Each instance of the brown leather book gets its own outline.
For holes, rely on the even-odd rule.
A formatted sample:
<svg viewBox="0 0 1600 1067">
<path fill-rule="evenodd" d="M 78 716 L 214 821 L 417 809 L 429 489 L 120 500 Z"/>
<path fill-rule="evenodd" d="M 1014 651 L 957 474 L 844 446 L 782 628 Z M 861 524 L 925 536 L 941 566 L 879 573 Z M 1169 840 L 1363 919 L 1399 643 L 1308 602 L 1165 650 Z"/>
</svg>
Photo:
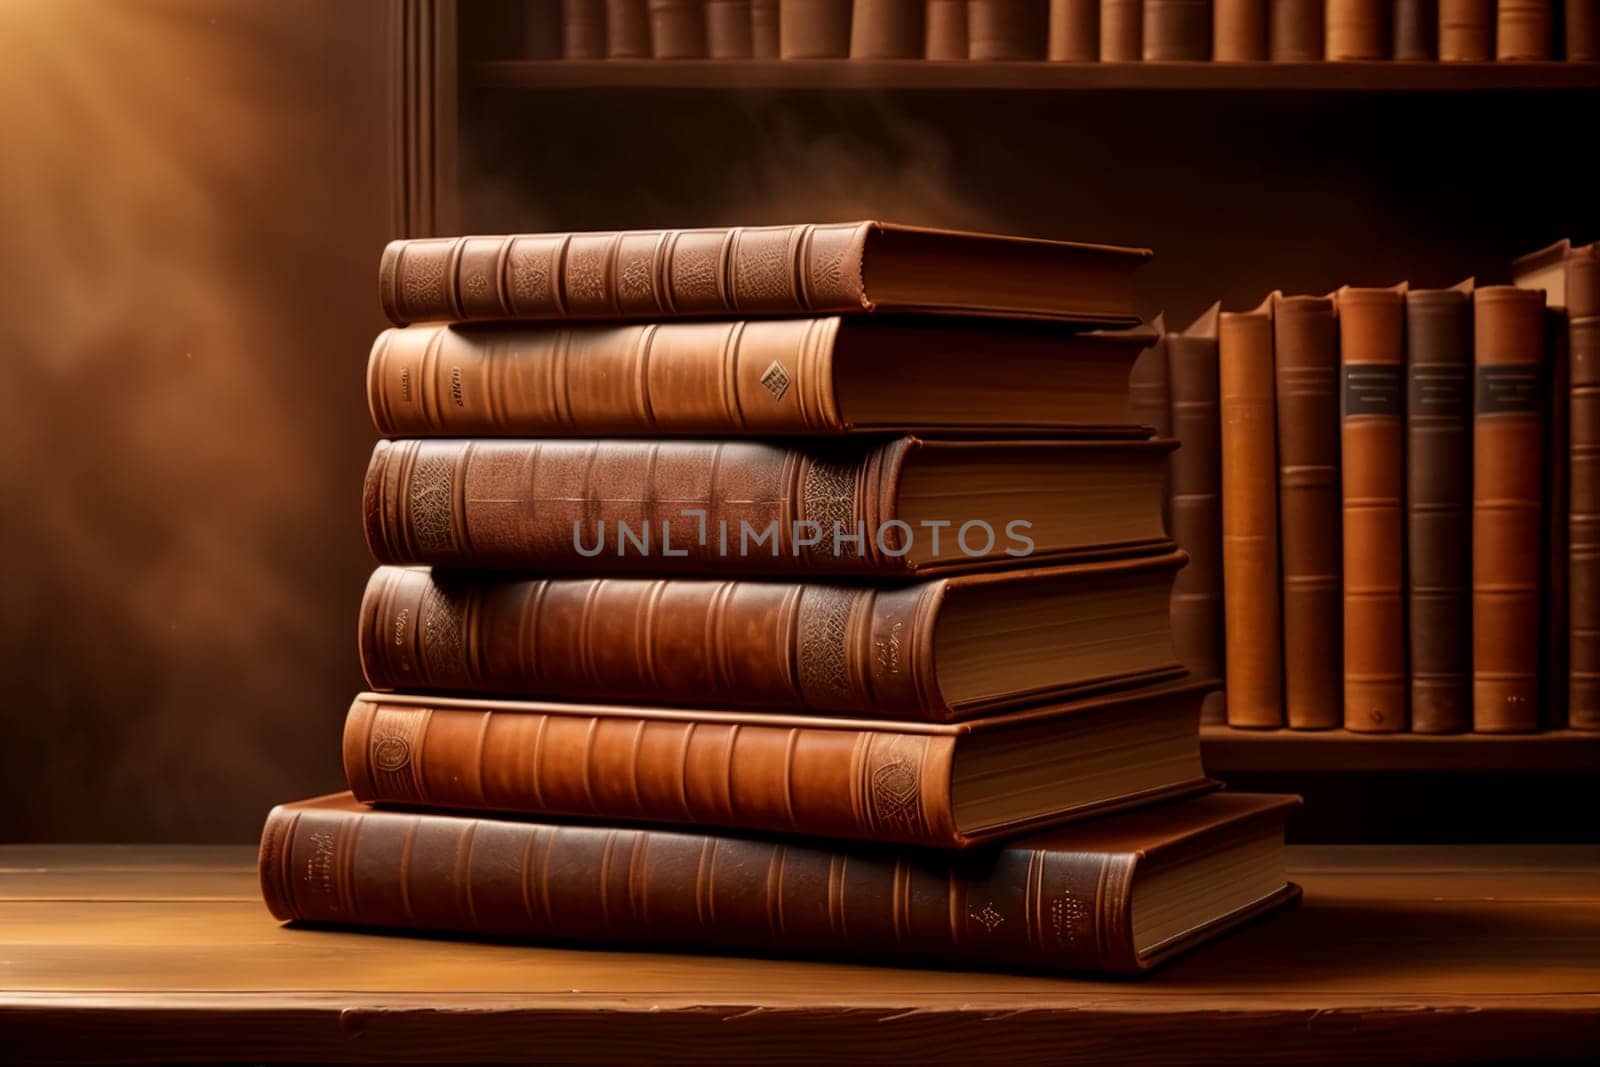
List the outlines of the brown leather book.
<svg viewBox="0 0 1600 1067">
<path fill-rule="evenodd" d="M 1391 16 L 1388 0 L 1327 0 L 1325 11 L 1325 59 L 1332 61 L 1369 61 L 1388 59 L 1388 38 Z"/>
<path fill-rule="evenodd" d="M 260 884 L 268 909 L 281 920 L 557 942 L 849 958 L 890 962 L 1137 974 L 1299 897 L 1284 875 L 1283 823 L 1299 798 L 1237 793 L 1215 793 L 1029 837 L 960 856 L 694 832 L 442 815 L 367 808 L 346 793 L 277 807 L 268 815 L 260 847 Z"/>
<path fill-rule="evenodd" d="M 1569 686 L 1567 704 L 1568 725 L 1575 729 L 1600 730 L 1600 242 L 1571 249 L 1565 264 L 1565 296 L 1569 321 L 1568 350 L 1570 370 L 1569 407 L 1570 444 L 1569 465 L 1569 504 L 1567 534 Z"/>
<path fill-rule="evenodd" d="M 1204 61 L 1212 58 L 1211 0 L 1143 0 L 1142 23 L 1142 58 L 1147 61 Z"/>
<path fill-rule="evenodd" d="M 1473 726 L 1479 732 L 1527 732 L 1540 728 L 1540 648 L 1545 630 L 1541 613 L 1544 420 L 1542 405 L 1545 301 L 1543 291 L 1493 285 L 1474 293 L 1475 395 L 1473 530 Z"/>
<path fill-rule="evenodd" d="M 968 0 L 968 53 L 970 59 L 1000 61 L 1045 59 L 1048 31 L 1048 0 Z"/>
<path fill-rule="evenodd" d="M 1223 62 L 1261 61 L 1269 58 L 1267 21 L 1268 17 L 1267 0 L 1214 0 L 1212 59 Z"/>
<path fill-rule="evenodd" d="M 563 30 L 563 57 L 567 59 L 596 59 L 605 58 L 607 51 L 606 0 L 562 0 Z"/>
<path fill-rule="evenodd" d="M 1185 681 L 947 724 L 733 711 L 362 694 L 355 699 L 344 726 L 345 775 L 356 798 L 366 802 L 696 826 L 954 848 L 1208 789 L 1199 753 L 1198 711 L 1205 685 Z"/>
<path fill-rule="evenodd" d="M 1600 0 L 1564 0 L 1564 34 L 1565 56 L 1568 61 L 1600 62 Z"/>
<path fill-rule="evenodd" d="M 1340 328 L 1342 394 L 1341 449 L 1343 520 L 1344 626 L 1344 726 L 1362 732 L 1392 732 L 1406 729 L 1407 675 L 1402 571 L 1404 470 L 1403 411 L 1404 296 L 1405 284 L 1390 288 L 1343 288 L 1336 297 Z"/>
<path fill-rule="evenodd" d="M 1394 0 L 1393 58 L 1402 61 L 1430 61 L 1436 58 L 1438 38 L 1438 21 L 1437 0 Z"/>
<path fill-rule="evenodd" d="M 365 478 L 364 511 L 368 542 L 380 562 L 527 568 L 564 572 L 759 574 L 804 572 L 891 576 L 1160 552 L 1170 547 L 1161 525 L 1161 487 L 1170 442 L 902 437 L 785 445 L 766 441 L 456 439 L 380 441 Z"/>
<path fill-rule="evenodd" d="M 1128 379 L 1130 415 L 1137 424 L 1152 429 L 1159 438 L 1170 438 L 1172 434 L 1167 340 L 1163 316 L 1158 316 L 1154 324 L 1156 342 L 1139 354 Z M 1170 469 L 1163 488 L 1163 524 L 1170 532 Z"/>
<path fill-rule="evenodd" d="M 852 13 L 852 0 L 780 0 L 780 56 L 785 59 L 846 58 L 849 54 Z"/>
<path fill-rule="evenodd" d="M 707 57 L 707 0 L 649 0 L 653 57 L 659 59 L 693 59 Z"/>
<path fill-rule="evenodd" d="M 1412 290 L 1405 295 L 1406 409 L 1406 538 L 1411 729 L 1421 733 L 1449 733 L 1471 728 L 1470 649 L 1470 563 L 1472 480 L 1472 282 L 1450 289 Z"/>
<path fill-rule="evenodd" d="M 854 0 L 850 56 L 857 59 L 885 59 L 922 58 L 925 52 L 925 0 Z"/>
<path fill-rule="evenodd" d="M 1100 0 L 1100 33 L 1099 56 L 1101 61 L 1132 62 L 1141 60 L 1143 51 L 1142 9 L 1144 0 Z"/>
<path fill-rule="evenodd" d="M 779 0 L 750 0 L 752 56 L 759 59 L 775 59 L 780 57 L 780 27 Z"/>
<path fill-rule="evenodd" d="M 1222 471 L 1222 547 L 1224 580 L 1226 709 L 1229 726 L 1264 728 L 1283 726 L 1279 572 L 1272 296 L 1251 312 L 1222 312 L 1219 325 L 1219 359 Z"/>
<path fill-rule="evenodd" d="M 607 54 L 609 58 L 648 58 L 652 57 L 651 18 L 648 0 L 606 0 L 605 21 L 607 40 Z"/>
<path fill-rule="evenodd" d="M 1284 703 L 1287 726 L 1296 729 L 1328 729 L 1342 723 L 1341 618 L 1341 513 L 1338 328 L 1332 299 L 1309 296 L 1280 297 L 1274 310 L 1275 379 L 1277 408 L 1278 492 L 1282 585 Z"/>
<path fill-rule="evenodd" d="M 714 59 L 750 58 L 754 55 L 753 32 L 753 12 L 750 0 L 708 0 L 705 7 L 706 43 L 706 55 Z"/>
<path fill-rule="evenodd" d="M 1169 463 L 1171 486 L 1171 534 L 1190 559 L 1174 581 L 1171 611 L 1174 647 L 1177 657 L 1197 679 L 1223 679 L 1223 585 L 1218 340 L 1219 305 L 1213 305 L 1185 330 L 1167 336 L 1173 436 L 1180 442 Z M 1208 695 L 1202 707 L 1202 723 L 1225 723 L 1225 695 L 1219 690 Z"/>
<path fill-rule="evenodd" d="M 1500 61 L 1533 61 L 1550 60 L 1553 34 L 1551 0 L 1497 0 L 1496 39 L 1496 58 Z"/>
<path fill-rule="evenodd" d="M 516 58 L 532 60 L 559 59 L 564 54 L 564 13 L 561 5 L 547 0 L 523 0 L 518 12 L 521 20 L 521 33 L 520 48 Z"/>
<path fill-rule="evenodd" d="M 968 15 L 966 0 L 928 0 L 926 14 L 925 57 L 930 60 L 950 61 L 967 59 L 968 53 L 967 35 Z"/>
<path fill-rule="evenodd" d="M 1269 58 L 1275 62 L 1316 62 L 1324 60 L 1324 0 L 1271 0 L 1269 23 Z"/>
<path fill-rule="evenodd" d="M 1495 0 L 1438 0 L 1439 16 L 1438 53 L 1441 62 L 1484 62 L 1494 59 L 1495 11 Z"/>
<path fill-rule="evenodd" d="M 1126 435 L 1137 423 L 1162 428 L 1167 418 L 1129 414 L 1130 372 L 1137 352 L 1153 335 L 1150 330 L 1078 332 L 1047 324 L 971 320 L 861 316 L 840 318 L 492 328 L 425 325 L 387 330 L 378 337 L 368 362 L 368 400 L 375 425 L 386 436 L 804 435 L 937 428 L 1083 428 L 1102 435 Z"/>
<path fill-rule="evenodd" d="M 1099 0 L 1051 0 L 1049 12 L 1049 40 L 1047 58 L 1053 61 L 1070 62 L 1094 62 L 1099 60 Z"/>
<path fill-rule="evenodd" d="M 1171 678 L 1183 672 L 1173 655 L 1169 606 L 1172 579 L 1186 557 L 1177 552 L 1148 559 L 961 576 L 890 587 L 801 582 L 628 578 L 527 578 L 386 567 L 376 570 L 363 598 L 359 633 L 363 668 L 370 688 L 383 691 L 446 691 L 528 698 L 652 703 L 850 713 L 907 721 L 949 721 L 1106 687 Z"/>
<path fill-rule="evenodd" d="M 432 238 L 393 241 L 384 251 L 380 267 L 380 295 L 385 312 L 397 326 L 419 321 L 700 318 L 902 311 L 1045 318 L 1088 323 L 1132 325 L 1139 321 L 1132 274 L 1151 257 L 1150 250 L 958 232 L 869 222 L 771 227 Z"/>
</svg>

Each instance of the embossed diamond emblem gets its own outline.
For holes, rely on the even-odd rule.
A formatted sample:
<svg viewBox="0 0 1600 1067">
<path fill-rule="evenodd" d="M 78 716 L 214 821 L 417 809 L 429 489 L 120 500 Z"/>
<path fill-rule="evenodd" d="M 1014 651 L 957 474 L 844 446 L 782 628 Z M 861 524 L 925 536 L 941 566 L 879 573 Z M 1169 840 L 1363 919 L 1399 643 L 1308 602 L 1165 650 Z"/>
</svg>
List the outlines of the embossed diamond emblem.
<svg viewBox="0 0 1600 1067">
<path fill-rule="evenodd" d="M 778 401 L 782 400 L 791 384 L 790 375 L 778 361 L 773 361 L 764 372 L 759 380 L 762 386 Z"/>
<path fill-rule="evenodd" d="M 970 913 L 972 919 L 984 927 L 986 931 L 992 933 L 1004 923 L 1005 919 L 995 908 L 992 902 L 988 902 L 983 908 Z"/>
</svg>

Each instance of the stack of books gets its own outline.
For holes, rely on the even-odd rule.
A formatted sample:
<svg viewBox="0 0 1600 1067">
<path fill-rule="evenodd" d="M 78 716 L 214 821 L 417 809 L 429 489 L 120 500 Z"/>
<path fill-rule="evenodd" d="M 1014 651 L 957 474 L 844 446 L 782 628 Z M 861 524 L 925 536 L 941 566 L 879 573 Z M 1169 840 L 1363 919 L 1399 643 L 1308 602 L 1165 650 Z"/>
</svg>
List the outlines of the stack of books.
<svg viewBox="0 0 1600 1067">
<path fill-rule="evenodd" d="M 766 228 L 482 237 L 395 242 L 383 255 L 379 288 L 392 321 L 369 357 L 369 405 L 381 433 L 364 486 L 365 532 L 380 563 L 361 606 L 358 643 L 370 687 L 349 710 L 342 749 L 350 793 L 275 808 L 262 835 L 261 878 L 267 904 L 280 919 L 536 938 L 1135 973 L 1297 895 L 1283 874 L 1283 821 L 1295 798 L 1218 793 L 1201 766 L 1197 718 L 1212 681 L 1188 681 L 1173 654 L 1168 598 L 1183 558 L 1162 527 L 1167 442 L 1130 418 L 1129 370 L 1153 334 L 1137 326 L 1132 275 L 1148 251 L 862 223 Z"/>
</svg>

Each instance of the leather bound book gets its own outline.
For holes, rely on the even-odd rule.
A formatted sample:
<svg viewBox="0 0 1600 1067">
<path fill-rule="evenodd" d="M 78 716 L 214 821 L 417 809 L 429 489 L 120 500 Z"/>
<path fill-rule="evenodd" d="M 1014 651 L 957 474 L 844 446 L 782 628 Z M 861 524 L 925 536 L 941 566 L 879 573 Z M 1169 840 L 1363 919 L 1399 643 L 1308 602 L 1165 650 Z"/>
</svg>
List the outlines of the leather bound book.
<svg viewBox="0 0 1600 1067">
<path fill-rule="evenodd" d="M 398 240 L 385 247 L 378 282 L 383 309 L 397 326 L 420 321 L 703 318 L 902 311 L 1035 318 L 1130 326 L 1139 322 L 1132 274 L 1151 257 L 1150 250 L 958 232 L 869 222 L 749 228 L 550 234 Z"/>
<path fill-rule="evenodd" d="M 705 6 L 706 55 L 714 59 L 750 58 L 754 55 L 753 34 L 753 15 L 750 0 L 708 0 Z"/>
<path fill-rule="evenodd" d="M 1496 38 L 1496 58 L 1500 61 L 1533 61 L 1550 59 L 1552 42 L 1552 13 L 1550 0 L 1497 0 Z"/>
<path fill-rule="evenodd" d="M 1264 728 L 1283 726 L 1279 575 L 1272 296 L 1251 312 L 1220 314 L 1219 357 L 1222 469 L 1222 543 L 1224 587 L 1226 707 L 1229 726 Z"/>
<path fill-rule="evenodd" d="M 1404 298 L 1405 284 L 1390 288 L 1343 288 L 1336 296 L 1340 327 L 1342 393 L 1341 456 L 1343 523 L 1344 622 L 1344 728 L 1362 732 L 1394 732 L 1406 729 L 1407 678 L 1402 569 L 1404 554 L 1402 507 L 1404 484 L 1403 400 Z"/>
<path fill-rule="evenodd" d="M 1053 61 L 1070 62 L 1094 62 L 1099 60 L 1099 18 L 1100 0 L 1051 0 L 1049 11 L 1049 33 L 1047 58 Z"/>
<path fill-rule="evenodd" d="M 1480 732 L 1534 731 L 1540 728 L 1540 648 L 1545 630 L 1541 615 L 1544 422 L 1542 407 L 1545 299 L 1542 291 L 1495 285 L 1474 294 L 1475 365 L 1473 521 L 1473 727 Z"/>
<path fill-rule="evenodd" d="M 1161 488 L 1170 442 L 906 437 L 787 445 L 758 441 L 579 439 L 400 440 L 379 442 L 367 472 L 363 503 L 368 541 L 379 562 L 529 568 L 560 572 L 712 574 L 824 573 L 891 576 L 1162 552 L 1170 548 L 1161 524 Z"/>
<path fill-rule="evenodd" d="M 1211 0 L 1143 0 L 1142 25 L 1143 40 L 1142 55 L 1145 61 L 1204 61 L 1212 58 L 1211 24 Z"/>
<path fill-rule="evenodd" d="M 675 948 L 1039 970 L 1135 975 L 1299 897 L 1284 875 L 1283 823 L 1298 797 L 1217 793 L 1033 836 L 974 853 L 947 854 L 681 831 L 452 816 L 367 808 L 344 794 L 275 807 L 267 818 L 260 849 L 260 884 L 269 911 L 280 920 L 652 949 Z"/>
<path fill-rule="evenodd" d="M 1198 712 L 1205 685 L 1184 681 L 949 724 L 624 705 L 495 701 L 361 694 L 349 710 L 344 731 L 344 769 L 351 789 L 363 802 L 713 827 L 954 849 L 1212 788 L 1200 762 Z"/>
<path fill-rule="evenodd" d="M 846 58 L 849 54 L 852 13 L 852 0 L 780 0 L 780 56 L 786 59 Z"/>
<path fill-rule="evenodd" d="M 1439 18 L 1439 60 L 1446 62 L 1484 62 L 1494 59 L 1495 11 L 1495 0 L 1438 0 Z"/>
<path fill-rule="evenodd" d="M 1388 0 L 1327 0 L 1325 11 L 1325 59 L 1332 61 L 1369 61 L 1388 59 L 1387 40 L 1391 15 Z"/>
<path fill-rule="evenodd" d="M 651 18 L 648 0 L 607 0 L 605 18 L 607 38 L 607 55 L 611 58 L 648 58 L 652 57 Z"/>
<path fill-rule="evenodd" d="M 1448 289 L 1412 290 L 1405 295 L 1406 403 L 1406 537 L 1411 729 L 1417 733 L 1443 733 L 1467 730 L 1471 724 L 1470 653 L 1470 563 L 1472 480 L 1472 283 Z"/>
<path fill-rule="evenodd" d="M 1157 337 L 1155 343 L 1141 353 L 1135 362 L 1129 377 L 1129 408 L 1131 416 L 1138 425 L 1152 429 L 1159 438 L 1172 437 L 1167 341 L 1162 317 L 1158 316 L 1154 324 Z M 1163 492 L 1163 523 L 1170 532 L 1170 470 Z"/>
<path fill-rule="evenodd" d="M 1430 61 L 1436 58 L 1438 35 L 1438 23 L 1437 0 L 1394 0 L 1393 58 L 1402 61 Z"/>
<path fill-rule="evenodd" d="M 1219 305 L 1214 305 L 1186 329 L 1167 337 L 1173 435 L 1180 443 L 1170 460 L 1171 500 L 1171 534 L 1190 559 L 1174 581 L 1171 609 L 1174 650 L 1194 678 L 1223 679 L 1223 567 L 1221 541 L 1221 477 L 1218 352 L 1217 348 Z M 1225 696 L 1220 690 L 1208 695 L 1202 709 L 1202 721 L 1211 725 L 1225 722 Z"/>
<path fill-rule="evenodd" d="M 559 59 L 564 54 L 564 13 L 561 5 L 547 0 L 524 0 L 520 6 L 521 26 L 520 52 L 515 58 L 530 60 Z"/>
<path fill-rule="evenodd" d="M 968 15 L 966 0 L 928 0 L 926 11 L 925 57 L 930 60 L 950 61 L 967 59 L 968 53 L 967 37 Z"/>
<path fill-rule="evenodd" d="M 375 425 L 385 436 L 805 435 L 934 428 L 1011 430 L 1028 425 L 1055 430 L 1079 428 L 1110 436 L 1129 435 L 1135 423 L 1164 426 L 1166 417 L 1136 419 L 1128 412 L 1131 367 L 1150 330 L 1071 332 L 1054 324 L 864 317 L 613 325 L 489 327 L 426 325 L 387 330 L 378 337 L 368 362 L 368 400 Z"/>
<path fill-rule="evenodd" d="M 1172 579 L 1185 557 L 1175 553 L 1150 559 L 997 572 L 885 587 L 803 582 L 628 578 L 529 578 L 385 567 L 374 573 L 363 600 L 359 635 L 363 668 L 370 688 L 386 691 L 444 691 L 548 699 L 679 704 L 863 714 L 912 721 L 947 721 L 1101 688 L 1173 677 L 1183 672 L 1173 655 L 1169 606 Z"/>
<path fill-rule="evenodd" d="M 653 57 L 659 59 L 693 59 L 707 57 L 707 0 L 648 0 L 651 22 Z"/>
<path fill-rule="evenodd" d="M 1576 729 L 1600 730 L 1600 242 L 1572 249 L 1566 258 L 1565 290 L 1569 328 L 1568 354 L 1570 363 L 1569 413 L 1570 427 L 1568 544 L 1569 652 L 1568 726 Z"/>
<path fill-rule="evenodd" d="M 605 58 L 607 51 L 607 35 L 605 15 L 606 0 L 562 0 L 563 28 L 563 57 L 567 59 L 596 59 Z"/>
<path fill-rule="evenodd" d="M 1037 60 L 1045 58 L 1048 32 L 1048 0 L 968 0 L 968 53 L 971 60 Z"/>
<path fill-rule="evenodd" d="M 854 0 L 850 56 L 857 59 L 886 59 L 923 58 L 925 47 L 925 0 Z"/>
<path fill-rule="evenodd" d="M 1269 58 L 1275 62 L 1318 62 L 1324 60 L 1324 0 L 1271 0 L 1269 23 Z"/>
<path fill-rule="evenodd" d="M 780 57 L 780 29 L 779 0 L 750 0 L 752 56 L 759 59 L 775 59 Z"/>
<path fill-rule="evenodd" d="M 1309 296 L 1281 297 L 1274 310 L 1275 375 L 1276 389 L 1285 710 L 1287 725 L 1295 729 L 1327 729 L 1342 723 L 1341 622 L 1341 523 L 1338 329 L 1332 299 Z"/>
<path fill-rule="evenodd" d="M 1568 61 L 1600 62 L 1600 0 L 1564 0 L 1564 32 L 1565 56 Z"/>
<path fill-rule="evenodd" d="M 1142 8 L 1144 0 L 1100 0 L 1100 15 L 1099 19 L 1100 37 L 1099 56 L 1101 61 L 1132 62 L 1141 60 L 1143 52 Z"/>
<path fill-rule="evenodd" d="M 1214 0 L 1215 7 L 1213 21 L 1214 32 L 1212 58 L 1222 62 L 1260 61 L 1268 59 L 1267 0 Z"/>
</svg>

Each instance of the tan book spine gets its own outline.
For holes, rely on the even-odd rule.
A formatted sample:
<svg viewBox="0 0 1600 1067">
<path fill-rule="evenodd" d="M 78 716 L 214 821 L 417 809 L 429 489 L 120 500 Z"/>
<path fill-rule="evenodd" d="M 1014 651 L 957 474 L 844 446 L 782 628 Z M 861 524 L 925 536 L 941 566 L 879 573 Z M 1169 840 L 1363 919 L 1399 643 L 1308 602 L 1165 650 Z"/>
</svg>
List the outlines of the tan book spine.
<svg viewBox="0 0 1600 1067">
<path fill-rule="evenodd" d="M 1051 0 L 1049 15 L 1049 39 L 1048 58 L 1053 61 L 1070 62 L 1094 62 L 1099 60 L 1099 32 L 1100 0 Z"/>
<path fill-rule="evenodd" d="M 1404 470 L 1402 379 L 1404 336 L 1403 298 L 1405 285 L 1388 289 L 1344 288 L 1337 295 L 1340 335 L 1342 390 L 1341 454 L 1343 517 L 1344 632 L 1344 726 L 1351 731 L 1392 732 L 1407 729 L 1407 675 L 1402 573 Z"/>
<path fill-rule="evenodd" d="M 1327 0 L 1325 11 L 1325 58 L 1331 61 L 1374 61 L 1388 58 L 1389 4 L 1384 0 Z"/>
<path fill-rule="evenodd" d="M 785 59 L 844 58 L 849 57 L 852 14 L 851 0 L 780 0 L 780 56 Z"/>
<path fill-rule="evenodd" d="M 1264 728 L 1283 726 L 1281 641 L 1278 555 L 1272 297 L 1249 313 L 1222 313 L 1219 326 L 1219 347 L 1222 471 L 1222 539 L 1225 619 L 1227 720 L 1230 726 Z"/>
<path fill-rule="evenodd" d="M 1318 62 L 1324 59 L 1325 51 L 1324 34 L 1325 0 L 1272 0 L 1269 22 L 1269 58 L 1275 62 Z"/>
<path fill-rule="evenodd" d="M 1600 0 L 1564 0 L 1564 30 L 1565 56 L 1568 61 L 1593 62 L 1600 61 Z"/>
<path fill-rule="evenodd" d="M 562 0 L 563 24 L 563 57 L 567 59 L 596 59 L 605 58 L 607 51 L 607 37 L 605 13 L 605 0 Z"/>
<path fill-rule="evenodd" d="M 1267 0 L 1214 0 L 1212 59 L 1222 62 L 1262 61 L 1268 59 Z"/>
<path fill-rule="evenodd" d="M 749 58 L 754 55 L 753 30 L 753 10 L 750 0 L 708 0 L 705 10 L 706 38 L 706 53 L 712 59 L 728 59 Z"/>
<path fill-rule="evenodd" d="M 649 11 L 651 22 L 652 54 L 656 59 L 694 59 L 707 57 L 707 0 L 649 0 Z"/>
<path fill-rule="evenodd" d="M 758 59 L 775 59 L 780 57 L 780 29 L 779 0 L 750 0 L 752 55 Z"/>
<path fill-rule="evenodd" d="M 1099 56 L 1101 61 L 1113 62 L 1133 62 L 1142 59 L 1143 45 L 1142 12 L 1143 0 L 1100 0 L 1100 21 Z"/>
<path fill-rule="evenodd" d="M 967 60 L 968 56 L 968 20 L 967 0 L 928 0 L 926 18 L 925 57 L 930 60 L 949 61 Z"/>
<path fill-rule="evenodd" d="M 1484 62 L 1494 59 L 1495 0 L 1439 0 L 1439 59 L 1443 62 Z"/>
<path fill-rule="evenodd" d="M 1496 58 L 1500 61 L 1534 61 L 1549 60 L 1551 56 L 1553 30 L 1551 0 L 1498 0 L 1496 26 Z"/>
<path fill-rule="evenodd" d="M 648 58 L 652 57 L 651 22 L 648 0 L 606 0 L 605 22 L 607 38 L 607 53 L 609 58 Z"/>
<path fill-rule="evenodd" d="M 921 58 L 924 54 L 926 29 L 924 0 L 854 0 L 850 55 L 855 59 L 894 59 Z"/>
<path fill-rule="evenodd" d="M 1565 263 L 1566 302 L 1569 320 L 1570 406 L 1569 509 L 1567 518 L 1569 655 L 1568 725 L 1574 729 L 1600 730 L 1600 242 L 1570 250 Z"/>
<path fill-rule="evenodd" d="M 1211 23 L 1211 0 L 1144 0 L 1142 15 L 1142 58 L 1147 61 L 1204 61 L 1212 58 Z"/>
<path fill-rule="evenodd" d="M 1047 44 L 1048 0 L 968 0 L 968 53 L 971 60 L 986 61 L 1036 60 L 1045 58 Z"/>
</svg>

